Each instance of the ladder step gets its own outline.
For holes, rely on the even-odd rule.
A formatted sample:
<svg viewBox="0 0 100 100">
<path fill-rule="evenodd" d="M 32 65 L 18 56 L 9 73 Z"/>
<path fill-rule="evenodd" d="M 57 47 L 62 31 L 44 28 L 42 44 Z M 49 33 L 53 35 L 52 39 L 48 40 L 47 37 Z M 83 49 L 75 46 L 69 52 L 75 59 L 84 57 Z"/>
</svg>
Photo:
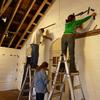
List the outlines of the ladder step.
<svg viewBox="0 0 100 100">
<path fill-rule="evenodd" d="M 72 73 L 69 75 L 74 76 L 79 75 L 79 72 L 75 72 L 77 73 Z"/>
<path fill-rule="evenodd" d="M 28 96 L 29 94 L 29 89 L 24 89 L 22 95 L 23 96 Z"/>
<path fill-rule="evenodd" d="M 74 86 L 74 89 L 80 89 L 81 87 L 81 85 L 76 85 L 78 86 Z"/>
<path fill-rule="evenodd" d="M 60 96 L 61 92 L 57 92 L 53 94 L 54 98 L 56 96 Z"/>
<path fill-rule="evenodd" d="M 36 68 L 31 68 L 31 71 L 36 71 Z"/>
</svg>

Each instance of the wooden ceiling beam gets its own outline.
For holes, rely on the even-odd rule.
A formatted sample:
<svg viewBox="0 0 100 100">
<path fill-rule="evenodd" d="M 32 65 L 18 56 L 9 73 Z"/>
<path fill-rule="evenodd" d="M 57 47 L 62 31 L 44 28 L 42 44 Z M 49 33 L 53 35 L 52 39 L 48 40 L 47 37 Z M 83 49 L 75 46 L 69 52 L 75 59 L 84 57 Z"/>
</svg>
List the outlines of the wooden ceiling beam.
<svg viewBox="0 0 100 100">
<path fill-rule="evenodd" d="M 46 4 L 48 4 L 50 7 L 51 3 L 47 1 Z"/>
<path fill-rule="evenodd" d="M 0 15 L 1 15 L 5 2 L 5 0 L 3 0 L 0 10 Z"/>
<path fill-rule="evenodd" d="M 27 31 L 28 34 L 29 32 L 29 34 L 33 32 L 29 31 Z"/>
<path fill-rule="evenodd" d="M 45 14 L 39 13 L 39 15 L 43 17 L 44 15 Z"/>
<path fill-rule="evenodd" d="M 31 23 L 36 26 L 38 24 L 36 23 Z"/>
<path fill-rule="evenodd" d="M 6 3 L 6 4 L 5 4 L 5 0 L 3 2 L 2 6 L 1 5 L 0 16 L 2 16 L 9 6 L 11 4 L 12 0 L 8 0 Z M 4 5 L 5 4 L 5 5 Z"/>
<path fill-rule="evenodd" d="M 15 34 L 17 32 L 7 31 L 7 33 L 10 33 Z"/>
<path fill-rule="evenodd" d="M 29 13 L 36 1 L 37 0 L 34 0 L 26 13 L 23 19 L 18 28 L 16 32 L 17 33 L 18 33 L 20 29 L 23 24 Z M 17 35 L 18 34 L 15 34 L 11 41 L 10 42 L 8 46 L 9 47 L 10 47 L 14 40 Z"/>
<path fill-rule="evenodd" d="M 19 40 L 16 46 L 14 47 L 17 48 L 21 41 L 24 37 L 27 31 L 28 31 L 30 27 L 33 23 L 40 12 L 44 6 L 46 4 L 47 0 L 44 0 L 43 2 L 36 13 L 33 17 L 31 21 L 23 34 Z"/>
<path fill-rule="evenodd" d="M 6 32 L 7 32 L 11 24 L 16 13 L 21 3 L 21 0 L 19 0 L 16 7 L 14 12 L 9 22 L 5 31 Z M 0 46 L 1 46 L 3 42 L 5 37 L 5 33 L 4 33 L 2 38 L 0 42 Z"/>
</svg>

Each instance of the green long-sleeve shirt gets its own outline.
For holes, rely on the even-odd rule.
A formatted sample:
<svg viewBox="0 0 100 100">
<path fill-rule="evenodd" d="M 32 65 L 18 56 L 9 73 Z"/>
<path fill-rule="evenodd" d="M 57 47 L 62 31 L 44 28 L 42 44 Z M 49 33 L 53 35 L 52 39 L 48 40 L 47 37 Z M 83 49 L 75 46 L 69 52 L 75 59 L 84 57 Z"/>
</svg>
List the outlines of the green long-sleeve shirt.
<svg viewBox="0 0 100 100">
<path fill-rule="evenodd" d="M 65 29 L 64 34 L 71 34 L 75 33 L 76 28 L 85 22 L 92 17 L 90 16 L 88 16 L 80 20 L 74 20 L 65 24 Z"/>
</svg>

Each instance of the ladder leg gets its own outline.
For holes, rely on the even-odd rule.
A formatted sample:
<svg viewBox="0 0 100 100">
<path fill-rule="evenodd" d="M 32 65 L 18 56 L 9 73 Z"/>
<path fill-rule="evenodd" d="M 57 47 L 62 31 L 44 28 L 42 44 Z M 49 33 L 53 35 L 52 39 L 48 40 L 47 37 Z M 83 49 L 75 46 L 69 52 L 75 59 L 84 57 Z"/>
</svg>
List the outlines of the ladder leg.
<svg viewBox="0 0 100 100">
<path fill-rule="evenodd" d="M 57 68 L 55 76 L 53 82 L 53 86 L 52 84 L 51 90 L 49 94 L 48 100 L 51 100 L 53 92 L 54 92 L 54 90 L 57 78 L 59 72 L 61 60 L 61 57 L 60 57 Z"/>
<path fill-rule="evenodd" d="M 70 91 L 71 95 L 71 99 L 74 100 L 75 100 L 74 92 L 72 84 L 70 75 L 67 75 L 69 86 Z"/>
<path fill-rule="evenodd" d="M 26 70 L 25 78 L 22 85 L 21 90 L 17 99 L 18 100 L 20 100 L 20 97 L 24 87 L 24 85 L 26 81 L 27 76 L 28 74 L 29 68 L 27 66 L 27 72 Z"/>
<path fill-rule="evenodd" d="M 31 71 L 31 67 L 29 65 L 29 100 L 32 100 L 32 91 L 31 86 L 32 88 L 32 82 Z"/>
<path fill-rule="evenodd" d="M 58 98 L 58 100 L 62 100 L 62 96 L 64 87 L 64 83 L 66 76 L 66 74 L 64 74 L 64 75 L 61 86 L 60 91 L 61 94 Z"/>
<path fill-rule="evenodd" d="M 85 100 L 85 96 L 83 90 L 81 82 L 79 75 L 78 75 L 80 86 L 81 91 L 82 93 L 83 99 L 81 100 Z"/>
<path fill-rule="evenodd" d="M 69 87 L 71 94 L 71 99 L 74 100 L 75 100 L 74 92 L 72 82 L 71 77 L 69 71 L 68 65 L 67 64 L 66 57 L 64 55 L 64 59 L 65 65 L 66 75 L 68 79 Z"/>
</svg>

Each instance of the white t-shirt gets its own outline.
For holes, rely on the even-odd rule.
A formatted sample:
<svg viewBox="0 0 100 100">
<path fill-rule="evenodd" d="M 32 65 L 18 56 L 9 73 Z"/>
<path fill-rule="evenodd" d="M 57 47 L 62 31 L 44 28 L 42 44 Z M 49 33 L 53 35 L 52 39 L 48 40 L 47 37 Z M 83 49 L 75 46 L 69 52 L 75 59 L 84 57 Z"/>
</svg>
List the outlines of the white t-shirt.
<svg viewBox="0 0 100 100">
<path fill-rule="evenodd" d="M 40 30 L 38 30 L 35 34 L 34 32 L 31 40 L 31 44 L 35 44 L 39 45 L 40 43 L 41 37 L 43 36 L 43 32 Z"/>
</svg>

